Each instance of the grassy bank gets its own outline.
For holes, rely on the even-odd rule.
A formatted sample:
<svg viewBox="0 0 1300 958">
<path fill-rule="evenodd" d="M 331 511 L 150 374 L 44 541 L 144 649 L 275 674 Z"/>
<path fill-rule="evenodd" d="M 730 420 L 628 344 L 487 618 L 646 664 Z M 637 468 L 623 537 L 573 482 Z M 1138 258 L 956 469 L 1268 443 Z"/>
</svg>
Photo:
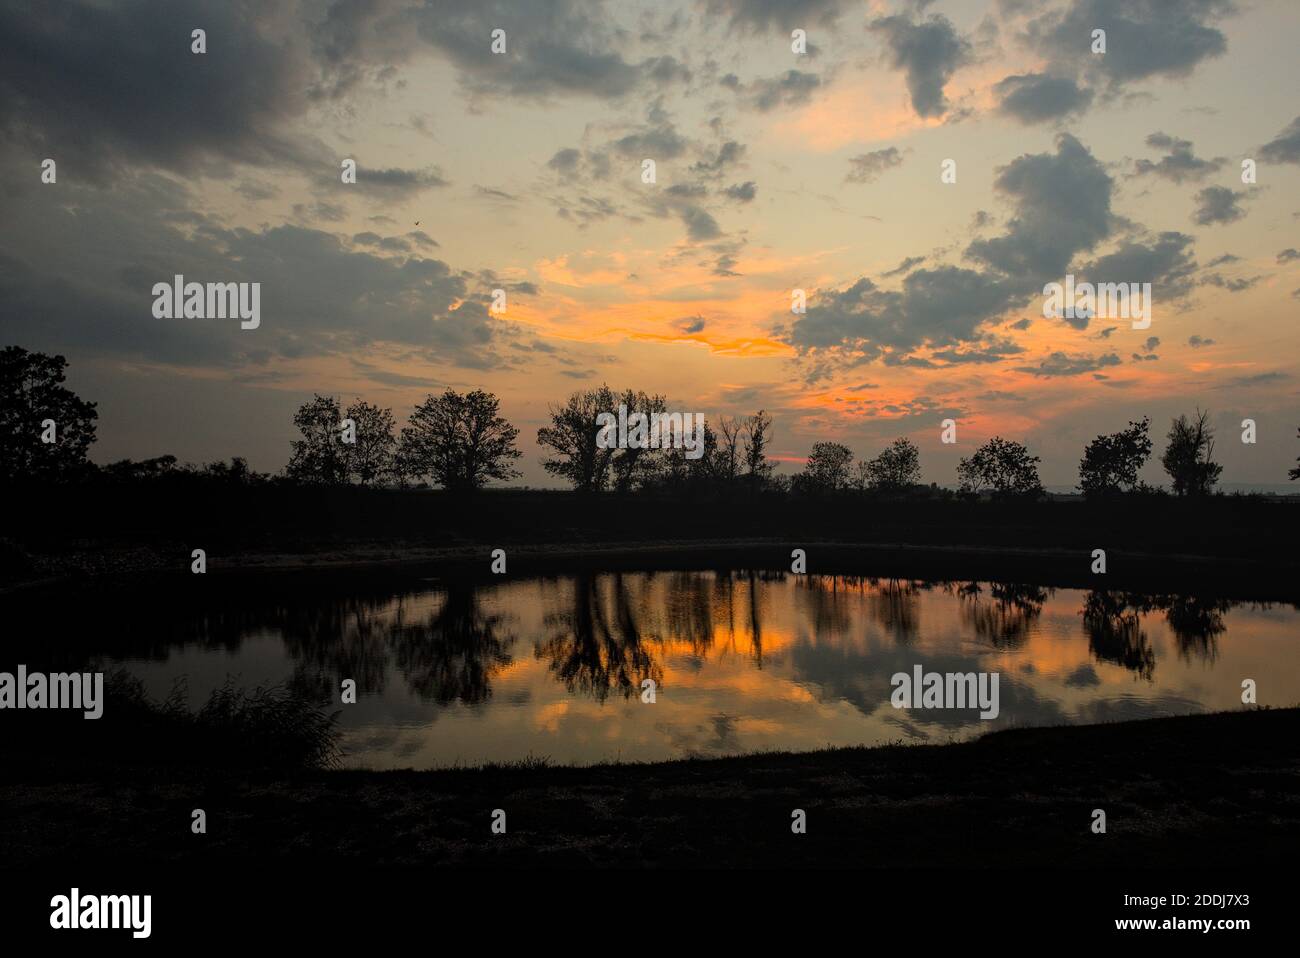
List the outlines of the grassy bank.
<svg viewBox="0 0 1300 958">
<path fill-rule="evenodd" d="M 423 772 L 342 771 L 236 775 L 192 769 L 149 772 L 128 766 L 95 781 L 61 777 L 40 784 L 7 782 L 0 787 L 0 838 L 8 867 L 66 862 L 135 864 L 169 861 L 226 866 L 267 862 L 505 866 L 945 866 L 1262 866 L 1290 864 L 1300 850 L 1300 709 L 1248 711 L 1089 726 L 1002 731 L 966 744 L 874 748 L 582 768 L 517 767 Z M 190 834 L 191 809 L 207 811 L 208 835 Z M 791 810 L 807 811 L 808 834 L 791 834 Z M 507 834 L 490 833 L 491 812 L 506 810 Z M 1106 835 L 1089 830 L 1095 807 L 1107 813 Z"/>
</svg>

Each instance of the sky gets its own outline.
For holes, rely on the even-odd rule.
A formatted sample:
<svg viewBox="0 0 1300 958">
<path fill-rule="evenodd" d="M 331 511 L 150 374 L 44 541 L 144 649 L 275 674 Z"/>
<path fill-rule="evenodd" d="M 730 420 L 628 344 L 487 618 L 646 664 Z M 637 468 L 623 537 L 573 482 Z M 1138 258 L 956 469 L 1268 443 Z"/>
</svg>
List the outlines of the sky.
<svg viewBox="0 0 1300 958">
<path fill-rule="evenodd" d="M 485 388 L 520 432 L 522 484 L 548 485 L 535 432 L 571 392 L 602 384 L 664 394 L 671 408 L 715 418 L 766 409 L 776 421 L 772 455 L 796 471 L 814 442 L 833 439 L 866 458 L 900 435 L 918 443 L 925 481 L 953 484 L 957 460 L 993 434 L 1028 444 L 1048 487 L 1073 486 L 1085 443 L 1147 415 L 1157 450 L 1143 478 L 1163 481 L 1157 460 L 1171 416 L 1201 408 L 1211 412 L 1225 484 L 1283 486 L 1300 450 L 1300 90 L 1295 63 L 1300 7 L 1286 0 L 1003 0 L 991 3 L 818 0 L 608 0 L 341 0 L 0 3 L 0 341 L 67 357 L 70 387 L 100 405 L 96 461 L 172 454 L 194 463 L 244 455 L 257 470 L 278 471 L 288 460 L 294 409 L 317 393 L 391 406 L 400 424 L 428 393 Z M 261 324 L 244 330 L 236 319 L 154 317 L 152 287 L 179 274 L 188 281 L 260 283 Z M 1080 282 L 1151 283 L 1151 327 L 1137 330 L 1127 317 L 1046 318 L 1043 287 L 1069 274 Z M 957 444 L 939 442 L 943 419 L 957 421 Z M 1244 418 L 1256 420 L 1257 443 L 1240 442 Z M 43 182 L 43 160 L 55 160 L 55 182 Z"/>
</svg>

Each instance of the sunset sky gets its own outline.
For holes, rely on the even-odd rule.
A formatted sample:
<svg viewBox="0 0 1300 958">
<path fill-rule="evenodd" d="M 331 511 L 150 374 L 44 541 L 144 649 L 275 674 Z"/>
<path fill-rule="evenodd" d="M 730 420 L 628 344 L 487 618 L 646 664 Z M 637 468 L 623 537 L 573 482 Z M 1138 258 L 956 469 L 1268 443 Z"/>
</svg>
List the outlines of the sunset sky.
<svg viewBox="0 0 1300 958">
<path fill-rule="evenodd" d="M 523 483 L 548 485 L 534 440 L 550 404 L 600 382 L 665 394 L 672 408 L 714 417 L 766 408 L 776 420 L 775 455 L 795 470 L 814 441 L 834 438 L 867 457 L 901 434 L 918 442 L 925 480 L 952 484 L 957 460 L 994 433 L 1025 441 L 1049 486 L 1072 486 L 1085 442 L 1148 415 L 1159 456 L 1170 417 L 1198 406 L 1212 411 L 1224 482 L 1283 486 L 1300 450 L 1300 84 L 1296 64 L 1300 6 L 1289 0 L 1003 0 L 989 3 L 810 0 L 684 0 L 659 2 L 330 0 L 0 3 L 0 341 L 67 356 L 70 386 L 100 407 L 96 461 L 173 454 L 196 463 L 244 454 L 257 469 L 277 472 L 288 459 L 293 410 L 317 391 L 392 406 L 400 423 L 428 392 L 485 387 L 521 431 Z M 261 283 L 261 326 L 242 331 L 237 320 L 155 319 L 151 288 L 179 273 L 189 281 Z M 1069 274 L 1096 282 L 1152 282 L 1154 321 L 1044 319 L 1042 287 Z M 942 419 L 958 420 L 958 445 L 939 444 Z M 1258 421 L 1258 445 L 1238 441 L 1244 417 Z M 508 291 L 504 316 L 488 312 L 494 288 Z M 791 314 L 793 288 L 807 290 L 807 313 Z M 791 52 L 793 29 L 807 31 L 807 54 Z M 41 183 L 44 158 L 57 161 L 57 183 Z M 193 29 L 206 30 L 207 53 L 191 53 Z M 357 183 L 340 181 L 346 158 L 357 161 Z M 1095 28 L 1106 29 L 1106 53 L 1090 51 Z M 505 30 L 506 53 L 492 54 L 492 30 Z M 1257 183 L 1241 182 L 1246 158 L 1257 161 Z M 642 160 L 656 161 L 656 183 L 642 183 Z M 955 160 L 956 183 L 940 182 L 941 163 Z"/>
</svg>

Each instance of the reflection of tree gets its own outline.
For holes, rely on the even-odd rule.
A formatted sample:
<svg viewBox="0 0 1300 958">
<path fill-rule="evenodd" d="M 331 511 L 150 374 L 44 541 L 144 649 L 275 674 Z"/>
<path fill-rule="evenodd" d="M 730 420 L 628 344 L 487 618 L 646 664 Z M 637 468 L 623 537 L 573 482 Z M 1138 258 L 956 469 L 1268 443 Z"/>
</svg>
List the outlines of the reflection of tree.
<svg viewBox="0 0 1300 958">
<path fill-rule="evenodd" d="M 982 600 L 982 587 L 974 581 L 960 587 L 956 592 L 962 601 L 960 607 L 962 620 L 972 626 L 978 636 L 990 642 L 997 649 L 1012 649 L 1022 647 L 1028 639 L 1031 628 L 1041 614 L 1043 604 L 1050 595 L 1050 590 L 1035 585 L 993 582 L 989 584 L 990 601 Z"/>
<path fill-rule="evenodd" d="M 927 586 L 923 583 L 892 578 L 885 581 L 882 587 L 876 578 L 868 581 L 878 589 L 870 598 L 869 607 L 876 622 L 900 644 L 907 644 L 915 639 L 919 631 L 919 595 Z"/>
<path fill-rule="evenodd" d="M 1212 663 L 1217 657 L 1217 637 L 1227 630 L 1221 615 L 1235 605 L 1227 600 L 1203 598 L 1185 595 L 1176 595 L 1162 599 L 1161 605 L 1165 608 L 1167 622 L 1177 638 L 1180 654 L 1187 658 L 1198 658 Z"/>
<path fill-rule="evenodd" d="M 654 663 L 643 641 L 630 601 L 628 587 L 621 575 L 599 576 L 580 574 L 572 579 L 572 604 L 569 610 L 547 616 L 547 625 L 561 627 L 557 633 L 537 643 L 534 654 L 540 659 L 549 659 L 549 668 L 565 685 L 570 692 L 583 691 L 604 703 L 612 690 L 627 698 L 640 691 L 641 682 L 647 678 L 662 684 L 662 669 Z M 599 584 L 609 580 L 615 603 L 614 616 L 607 615 Z"/>
<path fill-rule="evenodd" d="M 703 656 L 712 645 L 714 637 L 713 612 L 708 577 L 698 573 L 675 572 L 670 577 L 665 598 L 665 625 L 668 635 L 677 640 L 684 640 L 690 644 L 693 654 Z M 615 583 L 616 593 L 621 592 L 621 584 L 616 578 Z M 624 603 L 617 593 L 615 598 L 616 606 Z"/>
<path fill-rule="evenodd" d="M 809 613 L 813 635 L 818 638 L 827 635 L 849 634 L 852 624 L 852 609 L 849 599 L 850 591 L 856 595 L 861 593 L 852 588 L 853 582 L 844 576 L 817 576 L 803 575 L 797 581 L 797 595 L 803 599 Z"/>
<path fill-rule="evenodd" d="M 383 600 L 347 598 L 312 604 L 292 604 L 274 609 L 260 626 L 278 628 L 287 652 L 294 661 L 294 673 L 289 684 L 295 691 L 322 701 L 338 701 L 341 679 L 355 679 L 359 694 L 377 694 L 384 690 L 388 655 L 381 612 L 387 603 Z"/>
<path fill-rule="evenodd" d="M 397 664 L 412 689 L 424 699 L 444 705 L 457 701 L 468 704 L 485 702 L 491 695 L 491 677 L 512 661 L 508 650 L 514 639 L 514 635 L 497 633 L 506 617 L 499 614 L 487 614 L 481 609 L 478 590 L 469 585 L 455 584 L 448 587 L 442 607 L 425 621 L 407 623 L 400 619 L 390 629 L 389 638 Z"/>
<path fill-rule="evenodd" d="M 1154 653 L 1141 626 L 1141 614 L 1150 608 L 1149 600 L 1126 593 L 1092 590 L 1087 596 L 1082 614 L 1084 627 L 1089 637 L 1090 649 L 1097 659 L 1121 665 L 1147 681 L 1152 681 L 1155 662 Z"/>
</svg>

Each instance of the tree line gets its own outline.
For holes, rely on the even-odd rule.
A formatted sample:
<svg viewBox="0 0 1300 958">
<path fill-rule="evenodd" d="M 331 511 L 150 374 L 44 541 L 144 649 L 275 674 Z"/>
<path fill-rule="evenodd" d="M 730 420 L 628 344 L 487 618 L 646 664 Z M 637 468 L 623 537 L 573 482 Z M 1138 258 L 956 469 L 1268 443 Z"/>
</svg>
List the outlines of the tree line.
<svg viewBox="0 0 1300 958">
<path fill-rule="evenodd" d="M 179 464 L 173 455 L 94 466 L 86 456 L 95 438 L 97 410 L 64 386 L 65 358 L 8 347 L 0 351 L 0 482 L 62 481 L 90 478 L 130 482 L 180 475 L 237 484 L 277 481 L 320 486 L 434 486 L 461 493 L 518 478 L 518 429 L 500 415 L 500 399 L 484 389 L 428 395 L 398 432 L 392 410 L 357 399 L 345 408 L 334 397 L 317 395 L 297 410 L 290 458 L 280 477 L 254 472 L 243 458 L 198 466 Z M 536 432 L 544 471 L 583 493 L 646 491 L 736 491 L 826 495 L 857 491 L 885 495 L 943 494 L 937 485 L 922 486 L 919 448 L 908 438 L 897 438 L 874 457 L 855 462 L 853 452 L 840 442 L 815 442 L 800 473 L 780 475 L 770 455 L 774 422 L 766 410 L 744 417 L 721 416 L 703 429 L 703 451 L 693 457 L 683 448 L 605 448 L 598 442 L 599 416 L 625 406 L 630 414 L 663 413 L 667 405 L 663 396 L 602 386 L 573 393 L 563 404 L 549 408 L 549 422 Z M 1137 477 L 1154 450 L 1146 417 L 1115 433 L 1098 436 L 1086 446 L 1079 468 L 1079 490 L 1090 498 L 1159 492 Z M 1036 457 L 1020 442 L 995 436 L 959 462 L 957 495 L 1034 498 L 1043 494 Z M 1214 459 L 1215 438 L 1207 411 L 1172 420 L 1160 460 L 1176 496 L 1203 496 L 1212 493 L 1223 469 Z M 1300 479 L 1300 457 L 1288 478 Z"/>
</svg>

